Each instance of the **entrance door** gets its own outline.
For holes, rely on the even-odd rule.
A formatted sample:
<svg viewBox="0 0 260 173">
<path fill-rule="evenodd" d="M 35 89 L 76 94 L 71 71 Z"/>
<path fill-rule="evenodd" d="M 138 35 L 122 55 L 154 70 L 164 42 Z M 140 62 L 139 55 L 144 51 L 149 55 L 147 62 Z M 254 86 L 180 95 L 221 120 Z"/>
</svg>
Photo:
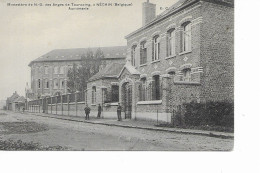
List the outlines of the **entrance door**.
<svg viewBox="0 0 260 173">
<path fill-rule="evenodd" d="M 124 101 L 123 99 L 125 114 L 125 119 L 131 119 L 132 109 L 132 85 L 128 84 L 130 83 L 125 83 L 127 84 L 124 84 L 123 90 L 124 94 Z"/>
</svg>

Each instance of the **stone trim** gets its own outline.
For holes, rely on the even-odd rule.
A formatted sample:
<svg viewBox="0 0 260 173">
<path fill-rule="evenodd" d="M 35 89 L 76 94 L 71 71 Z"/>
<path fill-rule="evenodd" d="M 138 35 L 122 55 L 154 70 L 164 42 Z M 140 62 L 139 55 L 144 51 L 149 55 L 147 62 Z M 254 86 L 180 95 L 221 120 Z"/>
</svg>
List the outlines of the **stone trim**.
<svg viewBox="0 0 260 173">
<path fill-rule="evenodd" d="M 166 27 L 166 30 L 174 29 L 176 26 L 176 24 L 174 23 L 171 24 Z"/>
<path fill-rule="evenodd" d="M 119 82 L 111 82 L 111 85 L 119 86 Z"/>
<path fill-rule="evenodd" d="M 162 73 L 159 71 L 155 71 L 151 73 L 152 76 L 159 75 Z"/>
<path fill-rule="evenodd" d="M 180 26 L 181 25 L 186 22 L 190 21 L 191 23 L 192 16 L 188 16 L 184 18 L 179 21 Z"/>
<path fill-rule="evenodd" d="M 175 67 L 170 67 L 166 69 L 167 74 L 168 73 L 171 72 L 175 72 L 176 73 L 177 68 Z"/>
<path fill-rule="evenodd" d="M 147 78 L 147 74 L 141 74 L 140 77 L 140 79 L 145 78 Z"/>
<path fill-rule="evenodd" d="M 146 41 L 147 43 L 147 37 L 144 37 L 139 40 L 139 44 L 141 44 L 141 42 Z"/>
<path fill-rule="evenodd" d="M 184 70 L 185 69 L 193 67 L 192 66 L 192 64 L 184 64 L 180 66 L 180 70 Z"/>
<path fill-rule="evenodd" d="M 179 55 L 182 55 L 187 54 L 192 52 L 192 50 L 188 50 L 190 51 L 180 52 Z"/>
<path fill-rule="evenodd" d="M 150 36 L 153 37 L 157 35 L 159 35 L 160 38 L 160 31 L 156 31 Z"/>
<path fill-rule="evenodd" d="M 137 105 L 155 105 L 162 104 L 162 100 L 152 100 L 150 101 L 141 101 L 137 102 Z"/>
<path fill-rule="evenodd" d="M 174 84 L 177 85 L 200 85 L 200 82 L 184 81 L 174 81 Z"/>
</svg>

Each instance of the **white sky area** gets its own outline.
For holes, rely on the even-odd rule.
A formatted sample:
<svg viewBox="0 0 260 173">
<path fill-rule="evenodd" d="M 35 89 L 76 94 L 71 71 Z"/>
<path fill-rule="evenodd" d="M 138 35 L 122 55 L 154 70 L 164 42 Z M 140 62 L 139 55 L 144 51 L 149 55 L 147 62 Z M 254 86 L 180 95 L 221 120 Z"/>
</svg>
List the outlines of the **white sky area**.
<svg viewBox="0 0 260 173">
<path fill-rule="evenodd" d="M 54 49 L 83 48 L 101 46 L 115 46 L 126 45 L 126 41 L 123 37 L 141 27 L 142 23 L 142 4 L 145 0 L 68 0 L 0 0 L 0 65 L 0 100 L 10 97 L 15 90 L 20 95 L 25 95 L 25 90 L 26 82 L 30 82 L 30 68 L 28 65 L 31 61 Z M 29 3 L 34 3 L 89 3 L 102 2 L 133 3 L 132 7 L 94 7 L 87 10 L 76 10 L 72 11 L 65 7 L 8 7 L 6 3 Z M 168 7 L 174 4 L 178 0 L 150 0 L 150 2 L 157 4 L 157 14 L 163 12 L 159 7 Z"/>
</svg>

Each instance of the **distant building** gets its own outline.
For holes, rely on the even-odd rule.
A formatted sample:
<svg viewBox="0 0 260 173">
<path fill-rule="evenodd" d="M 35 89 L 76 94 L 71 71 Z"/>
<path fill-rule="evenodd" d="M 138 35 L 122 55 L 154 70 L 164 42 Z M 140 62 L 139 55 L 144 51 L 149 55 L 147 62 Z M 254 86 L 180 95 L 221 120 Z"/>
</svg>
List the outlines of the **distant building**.
<svg viewBox="0 0 260 173">
<path fill-rule="evenodd" d="M 126 36 L 127 42 L 127 62 L 125 65 L 119 64 L 114 64 L 111 68 L 107 67 L 107 73 L 101 72 L 92 77 L 89 81 L 87 91 L 87 103 L 91 106 L 92 112 L 97 110 L 97 104 L 103 104 L 105 116 L 116 115 L 116 106 L 118 102 L 122 103 L 125 118 L 156 119 L 166 121 L 170 121 L 171 112 L 181 108 L 184 103 L 195 102 L 224 101 L 233 102 L 234 98 L 234 47 L 233 43 L 234 39 L 234 0 L 180 0 L 160 15 L 155 16 L 155 12 L 156 6 L 148 1 L 143 3 L 143 26 Z M 115 70 L 110 69 L 114 66 Z"/>
<path fill-rule="evenodd" d="M 6 109 L 9 110 L 16 111 L 20 111 L 24 106 L 25 108 L 25 104 L 26 100 L 23 96 L 19 96 L 17 92 L 15 91 L 12 95 L 12 96 L 7 98 L 6 103 Z"/>
<path fill-rule="evenodd" d="M 59 94 L 65 94 L 68 92 L 67 83 L 67 73 L 70 68 L 72 68 L 73 64 L 79 65 L 81 60 L 82 55 L 84 55 L 90 50 L 94 52 L 99 48 L 89 48 L 67 49 L 60 49 L 54 50 L 32 61 L 29 65 L 31 68 L 31 88 L 26 87 L 26 98 L 34 99 L 39 98 L 43 96 L 51 96 Z M 126 57 L 126 46 L 119 46 L 115 47 L 102 47 L 100 48 L 104 55 L 100 69 L 104 68 L 108 64 L 115 61 L 118 62 L 124 62 Z"/>
</svg>

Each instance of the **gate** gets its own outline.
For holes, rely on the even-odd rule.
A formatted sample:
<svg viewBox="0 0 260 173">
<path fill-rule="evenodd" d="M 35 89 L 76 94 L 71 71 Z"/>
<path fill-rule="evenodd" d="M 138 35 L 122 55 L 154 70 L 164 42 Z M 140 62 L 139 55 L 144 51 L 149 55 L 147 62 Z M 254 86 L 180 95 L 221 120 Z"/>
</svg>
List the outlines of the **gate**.
<svg viewBox="0 0 260 173">
<path fill-rule="evenodd" d="M 123 86 L 123 108 L 125 112 L 125 119 L 131 119 L 132 109 L 132 85 L 128 84 L 130 83 L 125 83 Z"/>
</svg>

